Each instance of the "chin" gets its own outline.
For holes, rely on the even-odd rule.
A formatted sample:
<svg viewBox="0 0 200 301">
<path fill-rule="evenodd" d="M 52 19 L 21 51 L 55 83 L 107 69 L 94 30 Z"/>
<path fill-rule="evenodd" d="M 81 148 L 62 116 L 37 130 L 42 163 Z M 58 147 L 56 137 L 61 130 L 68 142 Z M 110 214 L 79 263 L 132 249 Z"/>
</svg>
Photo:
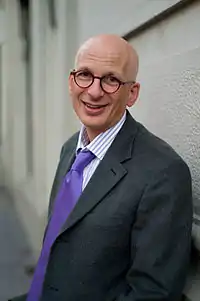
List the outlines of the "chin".
<svg viewBox="0 0 200 301">
<path fill-rule="evenodd" d="M 87 127 L 90 127 L 99 128 L 104 126 L 105 122 L 104 120 L 100 120 L 103 118 L 99 118 L 96 116 L 79 116 L 79 118 L 83 124 Z"/>
<path fill-rule="evenodd" d="M 92 122 L 82 122 L 88 131 L 90 131 L 90 132 L 95 134 L 95 136 L 96 136 L 105 131 L 107 128 L 106 124 L 102 123 L 103 124 Z"/>
</svg>

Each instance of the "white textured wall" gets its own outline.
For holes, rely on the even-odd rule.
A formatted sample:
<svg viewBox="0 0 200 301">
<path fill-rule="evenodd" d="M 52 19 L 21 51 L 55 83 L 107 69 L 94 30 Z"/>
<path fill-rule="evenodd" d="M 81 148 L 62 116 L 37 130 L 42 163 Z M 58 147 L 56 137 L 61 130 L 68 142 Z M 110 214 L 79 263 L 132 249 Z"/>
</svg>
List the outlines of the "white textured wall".
<svg viewBox="0 0 200 301">
<path fill-rule="evenodd" d="M 5 20 L 5 12 L 1 9 L 1 5 L 0 7 L 0 57 L 0 97 L 0 130 L 1 140 L 2 138 L 2 131 L 3 131 L 2 127 L 3 119 L 2 121 L 3 116 L 2 112 L 3 106 L 2 107 L 3 99 L 3 93 L 2 89 L 3 87 L 3 45 L 5 37 L 5 30 L 6 30 L 4 22 Z M 1 155 L 1 144 L 0 146 L 0 186 L 3 184 L 4 180 L 4 173 L 2 160 Z"/>
<path fill-rule="evenodd" d="M 137 27 L 164 10 L 181 1 L 179 0 L 128 0 L 124 1 L 118 0 L 74 0 L 78 3 L 77 8 L 79 33 L 79 42 L 82 42 L 89 37 L 97 34 L 106 33 L 115 33 L 123 35 Z"/>
<path fill-rule="evenodd" d="M 8 186 L 15 199 L 15 208 L 19 217 L 19 219 L 27 235 L 26 239 L 34 245 L 36 241 L 35 248 L 37 249 L 41 228 L 36 212 L 35 200 L 37 200 L 37 192 L 35 188 L 34 179 L 30 179 L 26 171 L 26 90 L 25 86 L 26 82 L 26 73 L 24 55 L 24 43 L 20 35 L 20 30 L 19 13 L 16 1 L 5 1 L 5 17 L 4 22 L 6 30 L 5 32 L 3 50 L 4 50 L 3 61 L 3 135 L 3 143 L 1 149 L 1 155 L 3 163 L 5 184 Z"/>
<path fill-rule="evenodd" d="M 200 3 L 197 3 L 186 10 L 176 14 L 151 28 L 131 41 L 138 51 L 140 55 L 140 68 L 139 79 L 141 82 L 141 92 L 139 101 L 131 111 L 133 115 L 147 125 L 152 131 L 166 140 L 182 155 L 189 165 L 193 176 L 194 198 L 194 204 L 200 207 L 200 145 L 199 143 L 200 131 L 200 42 L 199 35 L 200 21 L 199 17 L 200 13 Z"/>
<path fill-rule="evenodd" d="M 67 94 L 68 78 L 68 72 L 72 65 L 74 51 L 77 38 L 74 25 L 73 35 L 70 27 L 76 19 L 76 3 L 60 0 L 56 6 L 58 26 L 56 30 L 51 28 L 49 20 L 48 1 L 30 0 L 31 10 L 31 72 L 30 95 L 26 95 L 26 63 L 24 59 L 24 42 L 21 38 L 20 22 L 21 16 L 18 9 L 17 1 L 5 1 L 4 19 L 0 18 L 0 26 L 3 22 L 5 26 L 0 28 L 1 37 L 4 38 L 3 77 L 3 110 L 3 135 L 3 144 L 0 150 L 0 159 L 2 158 L 5 175 L 5 183 L 10 189 L 13 195 L 17 212 L 36 256 L 40 248 L 46 222 L 49 196 L 62 143 L 78 128 L 76 119 L 74 118 Z M 28 120 L 32 123 L 33 147 L 32 151 L 33 157 L 33 170 L 31 174 L 27 172 L 27 136 L 26 102 L 32 102 L 32 120 Z"/>
<path fill-rule="evenodd" d="M 5 12 L 0 6 L 0 45 L 3 41 L 4 43 L 5 37 L 5 30 L 6 32 L 5 23 Z"/>
<path fill-rule="evenodd" d="M 9 16 L 9 18 L 5 17 L 5 23 L 6 33 L 3 48 L 4 52 L 3 59 L 3 66 L 4 70 L 3 77 L 3 85 L 4 89 L 3 94 L 3 110 L 4 115 L 3 118 L 4 128 L 3 143 L 1 151 L 6 168 L 6 177 L 9 178 L 10 183 L 21 181 L 24 176 L 25 170 L 25 161 L 24 163 L 25 150 L 25 91 L 24 87 L 25 83 L 25 72 L 23 58 L 23 44 L 20 39 L 19 32 L 18 12 L 16 8 L 16 4 L 14 1 L 13 5 L 6 6 L 5 11 L 5 15 Z"/>
</svg>

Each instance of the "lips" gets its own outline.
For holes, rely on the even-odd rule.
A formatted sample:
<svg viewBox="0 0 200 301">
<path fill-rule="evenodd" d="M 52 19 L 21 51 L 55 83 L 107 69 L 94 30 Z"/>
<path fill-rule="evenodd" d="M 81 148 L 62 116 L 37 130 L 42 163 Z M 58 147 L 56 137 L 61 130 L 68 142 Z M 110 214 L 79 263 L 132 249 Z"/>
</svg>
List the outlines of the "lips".
<svg viewBox="0 0 200 301">
<path fill-rule="evenodd" d="M 100 116 L 104 113 L 105 113 L 106 108 L 108 105 L 109 104 L 104 105 L 106 104 L 93 104 L 86 102 L 82 101 L 82 102 L 84 106 L 84 110 L 87 115 L 92 117 L 97 116 L 95 117 Z"/>
<path fill-rule="evenodd" d="M 101 105 L 91 104 L 83 101 L 84 104 L 87 108 L 97 110 L 103 108 L 107 106 L 107 104 L 103 105 Z"/>
</svg>

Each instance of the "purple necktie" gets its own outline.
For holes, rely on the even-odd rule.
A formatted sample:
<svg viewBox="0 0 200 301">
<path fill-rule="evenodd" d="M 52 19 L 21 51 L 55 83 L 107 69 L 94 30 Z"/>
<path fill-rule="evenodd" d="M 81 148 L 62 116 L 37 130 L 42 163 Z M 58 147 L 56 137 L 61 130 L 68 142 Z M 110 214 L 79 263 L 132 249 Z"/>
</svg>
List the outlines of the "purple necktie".
<svg viewBox="0 0 200 301">
<path fill-rule="evenodd" d="M 91 152 L 87 150 L 79 152 L 70 170 L 65 177 L 61 187 L 59 191 L 54 204 L 53 213 L 48 226 L 42 249 L 39 260 L 36 267 L 33 278 L 31 286 L 28 294 L 27 301 L 39 301 L 42 290 L 45 273 L 48 262 L 49 257 L 51 248 L 55 240 L 58 236 L 66 220 L 73 209 L 82 191 L 83 175 L 83 171 L 86 166 L 94 159 L 95 155 Z"/>
</svg>

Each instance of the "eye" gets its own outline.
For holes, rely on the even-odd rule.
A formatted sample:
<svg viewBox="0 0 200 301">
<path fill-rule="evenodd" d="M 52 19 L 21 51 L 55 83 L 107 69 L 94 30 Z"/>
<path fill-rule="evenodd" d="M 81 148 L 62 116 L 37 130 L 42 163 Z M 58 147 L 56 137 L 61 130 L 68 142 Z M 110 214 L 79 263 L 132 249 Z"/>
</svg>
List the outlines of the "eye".
<svg viewBox="0 0 200 301">
<path fill-rule="evenodd" d="M 79 71 L 76 73 L 76 77 L 80 80 L 91 80 L 92 76 L 93 77 L 92 73 L 86 70 L 82 70 L 84 71 Z"/>
<path fill-rule="evenodd" d="M 111 75 L 108 75 L 104 77 L 103 80 L 104 83 L 112 86 L 118 86 L 120 83 L 119 79 L 118 79 L 115 77 Z"/>
</svg>

